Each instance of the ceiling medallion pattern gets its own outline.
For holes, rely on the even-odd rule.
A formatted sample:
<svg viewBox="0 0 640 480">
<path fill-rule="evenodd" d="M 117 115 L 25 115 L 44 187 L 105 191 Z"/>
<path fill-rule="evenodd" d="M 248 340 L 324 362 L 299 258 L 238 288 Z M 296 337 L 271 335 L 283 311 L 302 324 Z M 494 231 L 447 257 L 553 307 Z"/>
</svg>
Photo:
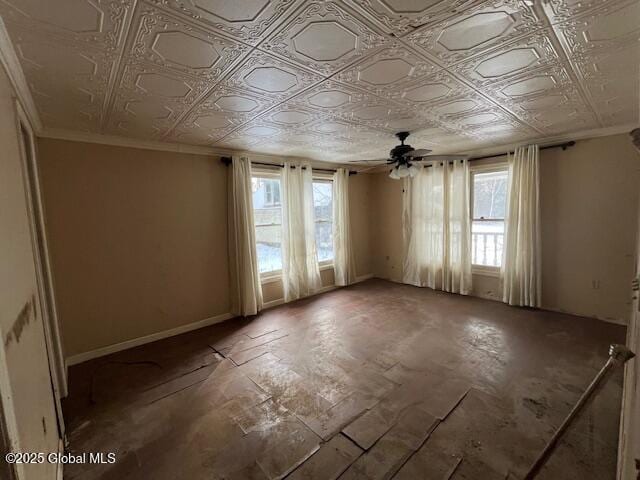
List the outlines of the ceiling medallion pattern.
<svg viewBox="0 0 640 480">
<path fill-rule="evenodd" d="M 335 78 L 340 81 L 360 87 L 382 97 L 393 98 L 395 92 L 405 85 L 434 72 L 441 68 L 413 53 L 401 43 L 397 42 L 391 46 L 369 56 L 357 64 L 340 72 Z"/>
<path fill-rule="evenodd" d="M 0 2 L 0 15 L 4 22 L 14 27 L 19 27 L 24 30 L 40 32 L 44 35 L 53 39 L 63 39 L 78 45 L 84 45 L 88 48 L 99 49 L 105 52 L 116 53 L 123 40 L 127 23 L 133 11 L 134 0 L 104 0 L 95 2 L 87 0 L 64 0 L 64 2 L 49 2 L 41 0 L 9 0 L 4 3 Z"/>
<path fill-rule="evenodd" d="M 637 124 L 639 112 L 640 4 L 635 0 L 553 0 L 546 2 L 511 0 L 252 0 L 237 2 L 207 0 L 0 0 L 0 13 L 10 35 L 45 127 L 304 157 L 335 162 L 380 158 L 396 143 L 393 132 L 408 129 L 416 142 L 440 153 L 471 151 L 495 145 L 528 141 L 589 130 Z"/>
<path fill-rule="evenodd" d="M 283 57 L 303 64 L 307 67 L 324 75 L 330 75 L 367 53 L 378 48 L 388 40 L 384 36 L 355 16 L 337 2 L 327 1 L 316 1 L 312 2 L 304 2 L 304 7 L 292 20 L 287 23 L 273 36 L 261 44 L 261 48 Z"/>
<path fill-rule="evenodd" d="M 322 76 L 310 72 L 290 63 L 263 52 L 255 50 L 233 73 L 226 81 L 228 85 L 247 90 L 260 95 L 267 95 L 275 101 L 283 101 L 312 85 L 322 81 Z"/>
<path fill-rule="evenodd" d="M 209 0 L 148 0 L 154 4 L 164 8 L 176 15 L 181 15 L 217 32 L 239 40 L 252 46 L 263 40 L 265 33 L 271 31 L 273 26 L 278 24 L 295 4 L 299 4 L 302 0 L 253 0 L 231 1 Z"/>
<path fill-rule="evenodd" d="M 133 36 L 133 40 L 130 50 L 131 61 L 137 63 L 146 62 L 171 69 L 189 75 L 206 78 L 211 81 L 217 81 L 233 61 L 248 52 L 250 47 L 234 42 L 213 34 L 170 16 L 159 10 L 143 4 L 140 9 L 136 24 L 137 28 Z"/>
<path fill-rule="evenodd" d="M 429 54 L 450 65 L 492 48 L 503 46 L 520 37 L 531 34 L 544 27 L 544 23 L 539 17 L 537 13 L 522 0 L 491 0 L 493 1 L 477 2 L 472 6 L 461 10 L 460 14 L 436 24 L 426 25 L 408 34 L 406 38 L 410 43 Z"/>
</svg>

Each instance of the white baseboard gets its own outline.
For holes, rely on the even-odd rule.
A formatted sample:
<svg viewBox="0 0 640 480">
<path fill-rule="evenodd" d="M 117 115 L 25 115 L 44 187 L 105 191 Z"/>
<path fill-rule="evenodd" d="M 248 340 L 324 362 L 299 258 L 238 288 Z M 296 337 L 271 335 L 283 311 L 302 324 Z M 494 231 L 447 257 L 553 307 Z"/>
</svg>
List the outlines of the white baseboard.
<svg viewBox="0 0 640 480">
<path fill-rule="evenodd" d="M 66 365 L 71 366 L 93 359 L 152 342 L 181 334 L 208 326 L 216 324 L 234 317 L 232 313 L 226 313 L 199 321 L 184 325 L 145 336 L 136 338 L 122 342 L 71 356 L 66 359 Z"/>
<path fill-rule="evenodd" d="M 285 303 L 284 298 L 280 298 L 264 303 L 263 305 L 263 309 L 266 309 L 281 305 Z M 334 285 L 329 285 L 322 288 L 312 295 L 313 296 L 331 291 L 341 287 Z M 353 284 L 359 283 L 374 277 L 373 273 L 360 276 L 356 277 L 356 279 Z"/>
<path fill-rule="evenodd" d="M 182 326 L 133 339 L 67 357 L 65 362 L 67 367 L 71 366 L 114 353 L 184 333 L 225 321 L 234 317 L 232 313 L 226 313 L 221 315 L 216 316 Z M 263 308 L 265 309 L 274 307 L 285 303 L 283 298 L 264 303 Z M 325 293 L 333 290 L 339 287 L 333 285 L 329 285 L 320 289 L 315 295 Z M 367 274 L 357 277 L 354 283 L 358 283 L 373 278 L 373 274 Z"/>
<path fill-rule="evenodd" d="M 263 310 L 284 304 L 285 302 L 284 298 L 280 298 L 267 302 L 263 303 Z M 309 296 L 309 297 L 321 294 L 339 288 L 334 285 L 330 285 L 323 287 L 313 294 Z M 303 298 L 308 298 L 307 296 Z"/>
<path fill-rule="evenodd" d="M 369 279 L 374 278 L 374 274 L 370 273 L 371 274 L 360 275 L 362 276 L 357 276 L 355 282 L 353 283 L 359 283 Z"/>
<path fill-rule="evenodd" d="M 280 298 L 267 302 L 263 303 L 263 310 L 284 304 L 284 298 Z"/>
</svg>

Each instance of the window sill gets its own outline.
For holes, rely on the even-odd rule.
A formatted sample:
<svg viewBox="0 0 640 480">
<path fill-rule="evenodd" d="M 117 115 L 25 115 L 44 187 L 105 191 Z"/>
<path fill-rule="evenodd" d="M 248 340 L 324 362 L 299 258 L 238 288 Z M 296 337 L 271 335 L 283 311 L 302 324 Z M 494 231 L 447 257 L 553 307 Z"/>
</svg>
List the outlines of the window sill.
<svg viewBox="0 0 640 480">
<path fill-rule="evenodd" d="M 334 265 L 333 262 L 328 262 L 330 263 L 320 263 L 319 266 L 319 270 L 322 271 L 332 269 L 334 269 Z"/>
<path fill-rule="evenodd" d="M 261 284 L 266 284 L 278 282 L 282 280 L 282 271 L 275 271 L 273 272 L 269 272 L 261 274 Z M 334 269 L 333 261 L 329 263 L 323 263 L 319 264 L 319 270 L 322 271 L 327 270 Z"/>
<path fill-rule="evenodd" d="M 274 272 L 269 272 L 265 274 L 261 274 L 261 284 L 266 284 L 278 282 L 282 280 L 282 275 L 281 271 L 278 271 Z"/>
<path fill-rule="evenodd" d="M 499 278 L 500 276 L 500 267 L 495 267 L 479 265 L 472 265 L 472 274 L 490 277 L 494 277 Z"/>
</svg>

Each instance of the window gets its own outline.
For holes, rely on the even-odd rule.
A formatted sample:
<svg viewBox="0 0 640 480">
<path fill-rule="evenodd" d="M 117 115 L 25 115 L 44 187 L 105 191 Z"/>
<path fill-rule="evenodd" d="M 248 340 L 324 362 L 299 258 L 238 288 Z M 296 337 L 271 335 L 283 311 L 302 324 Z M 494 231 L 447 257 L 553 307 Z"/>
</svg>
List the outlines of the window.
<svg viewBox="0 0 640 480">
<path fill-rule="evenodd" d="M 281 182 L 279 173 L 262 172 L 252 177 L 252 196 L 259 272 L 264 277 L 274 276 L 282 270 L 282 218 L 281 195 Z M 313 179 L 313 194 L 316 243 L 319 263 L 327 265 L 333 261 L 333 242 L 332 181 L 327 179 Z"/>
<path fill-rule="evenodd" d="M 506 168 L 480 169 L 472 172 L 472 265 L 497 268 L 501 266 L 504 241 L 504 229 L 507 199 L 507 189 L 508 173 Z"/>
<path fill-rule="evenodd" d="M 256 243 L 259 271 L 262 274 L 276 273 L 282 270 L 282 212 L 280 200 L 280 179 L 279 174 L 266 174 L 252 177 L 253 206 L 256 237 Z"/>
<path fill-rule="evenodd" d="M 265 183 L 264 196 L 264 206 L 280 206 L 280 191 L 279 184 L 274 181 L 270 181 Z"/>
<path fill-rule="evenodd" d="M 333 246 L 333 207 L 332 196 L 333 192 L 331 180 L 314 180 L 313 185 L 313 196 L 314 206 L 315 226 L 316 246 L 318 254 L 318 261 L 321 263 L 328 263 L 332 262 L 334 257 Z"/>
</svg>

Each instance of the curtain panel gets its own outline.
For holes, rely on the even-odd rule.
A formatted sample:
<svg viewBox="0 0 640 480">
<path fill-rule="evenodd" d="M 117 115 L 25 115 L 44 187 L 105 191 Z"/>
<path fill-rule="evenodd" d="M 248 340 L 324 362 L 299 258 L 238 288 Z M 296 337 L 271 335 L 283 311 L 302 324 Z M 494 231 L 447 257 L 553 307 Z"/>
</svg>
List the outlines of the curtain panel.
<svg viewBox="0 0 640 480">
<path fill-rule="evenodd" d="M 282 241 L 282 277 L 285 301 L 287 302 L 313 294 L 321 288 L 321 283 L 315 237 L 312 170 L 310 164 L 306 163 L 295 164 L 290 162 L 284 162 L 282 177 L 283 236 Z"/>
<path fill-rule="evenodd" d="M 234 314 L 244 316 L 255 315 L 262 309 L 263 300 L 256 249 L 255 232 L 252 198 L 251 165 L 250 160 L 245 157 L 233 157 L 229 171 L 228 192 L 228 243 L 231 285 L 231 309 Z"/>
<path fill-rule="evenodd" d="M 403 283 L 467 295 L 471 290 L 471 243 L 469 197 L 469 173 L 468 160 L 442 164 L 422 165 L 416 177 L 404 179 L 403 209 L 403 238 L 404 248 Z"/>
<path fill-rule="evenodd" d="M 352 245 L 351 228 L 349 206 L 349 170 L 342 168 L 338 168 L 333 178 L 333 235 L 335 284 L 339 286 L 345 286 L 353 283 L 356 279 L 356 273 L 353 244 Z"/>
<path fill-rule="evenodd" d="M 503 286 L 503 301 L 511 305 L 534 307 L 541 307 L 541 260 L 539 170 L 539 148 L 536 144 L 518 148 L 508 159 L 509 167 L 509 177 L 508 200 L 505 227 L 505 244 L 501 275 Z"/>
</svg>

